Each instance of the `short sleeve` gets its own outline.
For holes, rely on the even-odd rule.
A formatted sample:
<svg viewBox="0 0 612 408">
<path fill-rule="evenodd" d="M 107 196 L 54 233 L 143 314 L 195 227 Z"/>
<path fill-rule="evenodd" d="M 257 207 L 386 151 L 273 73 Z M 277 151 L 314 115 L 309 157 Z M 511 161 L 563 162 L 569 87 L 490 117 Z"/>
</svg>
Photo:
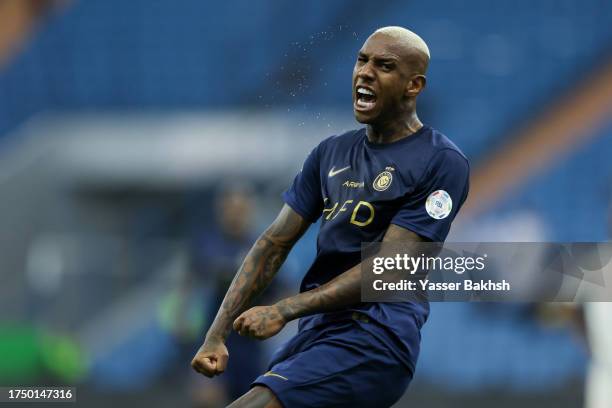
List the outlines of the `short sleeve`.
<svg viewBox="0 0 612 408">
<path fill-rule="evenodd" d="M 467 159 L 458 152 L 452 149 L 444 149 L 435 154 L 413 194 L 409 195 L 397 214 L 392 218 L 391 223 L 405 228 L 433 241 L 442 242 L 447 238 L 451 224 L 467 197 L 469 186 L 469 165 Z"/>
<path fill-rule="evenodd" d="M 321 189 L 320 168 L 320 152 L 322 148 L 321 144 L 312 150 L 306 159 L 301 170 L 294 179 L 292 184 L 283 194 L 284 201 L 295 211 L 308 221 L 315 222 L 321 215 L 323 208 L 323 202 Z"/>
</svg>

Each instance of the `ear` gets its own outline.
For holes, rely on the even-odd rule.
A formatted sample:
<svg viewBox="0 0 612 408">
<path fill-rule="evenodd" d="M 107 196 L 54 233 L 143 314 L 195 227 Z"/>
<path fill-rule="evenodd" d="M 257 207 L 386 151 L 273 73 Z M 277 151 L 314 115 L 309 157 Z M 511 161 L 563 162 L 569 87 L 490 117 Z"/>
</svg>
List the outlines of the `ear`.
<svg viewBox="0 0 612 408">
<path fill-rule="evenodd" d="M 416 97 L 424 88 L 426 84 L 426 76 L 419 74 L 412 77 L 408 83 L 406 87 L 405 95 L 409 97 Z"/>
</svg>

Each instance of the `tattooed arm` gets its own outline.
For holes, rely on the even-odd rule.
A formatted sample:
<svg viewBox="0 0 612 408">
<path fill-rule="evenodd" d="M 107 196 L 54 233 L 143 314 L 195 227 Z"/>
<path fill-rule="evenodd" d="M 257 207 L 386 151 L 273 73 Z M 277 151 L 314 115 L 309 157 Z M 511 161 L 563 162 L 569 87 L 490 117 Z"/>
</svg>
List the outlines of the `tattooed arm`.
<svg viewBox="0 0 612 408">
<path fill-rule="evenodd" d="M 245 258 L 234 278 L 226 294 L 213 323 L 208 331 L 203 344 L 194 357 L 191 364 L 195 370 L 209 377 L 220 374 L 225 370 L 228 358 L 228 352 L 224 343 L 231 330 L 233 320 L 249 306 L 253 299 L 265 289 L 277 272 L 295 243 L 300 238 L 311 224 L 288 206 L 284 205 L 276 219 L 257 240 Z"/>
<path fill-rule="evenodd" d="M 360 303 L 361 295 L 361 263 L 360 263 L 323 285 L 316 288 L 282 300 L 271 306 L 259 306 L 248 310 L 238 317 L 234 323 L 234 328 L 242 335 L 248 335 L 255 338 L 264 339 L 272 336 L 279 332 L 286 323 L 297 318 L 313 314 L 339 310 Z M 402 243 L 421 242 L 426 240 L 410 230 L 391 224 L 384 235 L 383 242 L 398 242 Z"/>
</svg>

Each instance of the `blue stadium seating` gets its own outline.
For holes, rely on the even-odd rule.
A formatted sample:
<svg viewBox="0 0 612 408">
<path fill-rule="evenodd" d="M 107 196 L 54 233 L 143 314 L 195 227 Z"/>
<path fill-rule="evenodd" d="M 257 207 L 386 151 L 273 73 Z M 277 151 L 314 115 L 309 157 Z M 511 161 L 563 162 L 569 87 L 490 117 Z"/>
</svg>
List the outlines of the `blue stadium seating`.
<svg viewBox="0 0 612 408">
<path fill-rule="evenodd" d="M 612 6 L 603 2 L 570 0 L 559 4 L 547 1 L 494 4 L 481 0 L 465 5 L 451 1 L 442 8 L 437 2 L 394 0 L 381 4 L 363 1 L 291 2 L 266 1 L 206 2 L 187 0 L 178 3 L 167 0 L 122 2 L 113 0 L 104 2 L 82 1 L 44 24 L 26 50 L 0 76 L 0 136 L 37 111 L 53 109 L 141 108 L 215 108 L 240 105 L 256 108 L 292 105 L 314 110 L 336 105 L 349 110 L 350 74 L 357 49 L 372 30 L 381 25 L 396 24 L 413 28 L 429 42 L 432 54 L 428 88 L 422 99 L 423 118 L 446 132 L 475 160 L 498 142 L 507 130 L 537 112 L 586 74 L 605 55 L 612 36 Z"/>
</svg>

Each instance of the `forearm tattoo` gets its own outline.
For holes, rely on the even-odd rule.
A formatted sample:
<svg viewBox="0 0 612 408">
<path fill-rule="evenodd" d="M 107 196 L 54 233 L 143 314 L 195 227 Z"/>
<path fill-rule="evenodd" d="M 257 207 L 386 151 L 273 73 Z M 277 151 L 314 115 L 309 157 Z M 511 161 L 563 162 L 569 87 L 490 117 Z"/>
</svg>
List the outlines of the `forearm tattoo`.
<svg viewBox="0 0 612 408">
<path fill-rule="evenodd" d="M 307 229 L 309 225 L 304 219 L 285 205 L 275 221 L 257 240 L 245 258 L 234 278 L 229 288 L 212 325 L 207 334 L 207 338 L 214 338 L 224 341 L 230 333 L 233 321 L 245 310 L 249 307 L 254 298 L 266 288 L 281 266 L 295 243 Z"/>
<path fill-rule="evenodd" d="M 286 321 L 288 321 L 312 314 L 337 310 L 360 302 L 361 288 L 361 263 L 328 282 L 316 288 L 285 299 L 277 303 L 280 311 Z"/>
<path fill-rule="evenodd" d="M 281 300 L 277 305 L 284 319 L 288 321 L 308 315 L 338 310 L 353 305 L 360 303 L 361 297 L 361 263 L 328 282 L 312 290 Z M 409 230 L 394 225 L 390 225 L 384 237 L 383 241 L 388 242 L 398 242 L 407 243 L 422 242 L 423 238 Z"/>
</svg>

